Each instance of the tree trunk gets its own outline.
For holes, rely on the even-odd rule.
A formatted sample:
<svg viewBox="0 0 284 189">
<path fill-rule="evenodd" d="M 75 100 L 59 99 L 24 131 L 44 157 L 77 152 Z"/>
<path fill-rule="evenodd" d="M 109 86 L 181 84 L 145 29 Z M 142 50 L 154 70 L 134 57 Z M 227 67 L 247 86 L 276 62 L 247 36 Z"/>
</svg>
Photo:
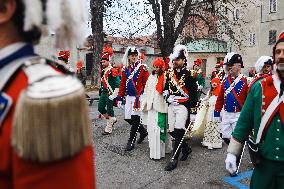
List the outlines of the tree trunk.
<svg viewBox="0 0 284 189">
<path fill-rule="evenodd" d="M 103 27 L 103 20 L 104 4 L 104 0 L 91 0 L 90 2 L 90 6 L 92 18 L 91 27 L 92 27 L 93 43 L 93 64 L 92 68 L 91 77 L 93 77 L 92 81 L 92 85 L 99 87 L 100 81 L 100 66 L 101 54 L 103 47 L 104 40 Z"/>
</svg>

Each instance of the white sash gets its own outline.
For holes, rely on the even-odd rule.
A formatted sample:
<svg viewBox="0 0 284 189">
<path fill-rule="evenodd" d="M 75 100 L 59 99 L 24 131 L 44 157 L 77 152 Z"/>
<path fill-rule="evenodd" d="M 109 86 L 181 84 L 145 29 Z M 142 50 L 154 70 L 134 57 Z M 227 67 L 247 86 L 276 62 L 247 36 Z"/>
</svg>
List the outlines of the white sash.
<svg viewBox="0 0 284 189">
<path fill-rule="evenodd" d="M 129 76 L 127 79 L 126 84 L 128 84 L 128 82 L 132 79 L 134 75 L 139 69 L 142 65 L 142 63 L 140 62 Z"/>
<path fill-rule="evenodd" d="M 262 116 L 260 125 L 257 136 L 256 143 L 257 145 L 260 142 L 263 131 L 267 123 L 275 109 L 275 107 L 276 109 L 279 105 L 283 100 L 283 99 L 282 97 L 280 101 L 278 94 L 270 104 L 266 110 L 263 116 Z"/>
<path fill-rule="evenodd" d="M 189 98 L 189 95 L 185 93 L 185 92 L 176 81 L 173 76 L 174 74 L 174 73 L 172 70 L 171 77 L 170 78 L 173 84 L 175 85 L 179 92 L 187 98 Z"/>
<path fill-rule="evenodd" d="M 233 90 L 235 86 L 241 79 L 243 75 L 244 74 L 239 74 L 239 76 L 233 81 L 229 87 L 225 92 L 225 96 L 226 96 Z"/>
<path fill-rule="evenodd" d="M 105 77 L 107 72 L 111 70 L 112 67 L 110 66 L 108 67 L 107 67 L 104 73 L 103 77 L 106 83 L 108 89 L 111 93 L 111 96 L 114 92 L 108 81 L 108 78 Z"/>
</svg>

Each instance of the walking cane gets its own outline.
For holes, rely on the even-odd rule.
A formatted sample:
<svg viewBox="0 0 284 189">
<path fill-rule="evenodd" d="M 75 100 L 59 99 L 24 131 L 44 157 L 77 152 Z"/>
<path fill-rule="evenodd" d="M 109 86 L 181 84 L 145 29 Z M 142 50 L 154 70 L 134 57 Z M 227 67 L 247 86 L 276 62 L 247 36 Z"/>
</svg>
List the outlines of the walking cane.
<svg viewBox="0 0 284 189">
<path fill-rule="evenodd" d="M 237 175 L 239 172 L 240 167 L 241 163 L 244 153 L 247 142 L 245 140 L 245 143 L 242 149 L 242 151 L 239 161 L 239 163 L 238 163 L 236 172 L 234 174 L 230 174 L 231 178 L 232 177 L 238 176 Z"/>
<path fill-rule="evenodd" d="M 181 140 L 173 156 L 170 161 L 173 162 L 174 160 L 174 158 L 180 147 L 185 138 L 186 135 L 189 130 L 192 123 L 192 122 L 191 120 Z"/>
</svg>

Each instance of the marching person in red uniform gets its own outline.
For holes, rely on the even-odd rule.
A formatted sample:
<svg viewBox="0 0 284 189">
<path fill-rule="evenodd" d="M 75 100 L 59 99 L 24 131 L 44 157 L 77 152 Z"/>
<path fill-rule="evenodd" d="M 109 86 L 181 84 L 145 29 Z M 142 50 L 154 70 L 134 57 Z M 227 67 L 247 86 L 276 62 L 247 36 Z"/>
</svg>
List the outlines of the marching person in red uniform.
<svg viewBox="0 0 284 189">
<path fill-rule="evenodd" d="M 32 45 L 40 39 L 41 29 L 43 21 L 43 13 L 48 23 L 52 23 L 53 19 L 63 19 L 59 17 L 54 17 L 44 13 L 50 11 L 50 7 L 44 4 L 60 6 L 61 10 L 68 10 L 56 0 L 40 1 L 5 0 L 0 3 L 0 73 L 1 77 L 0 86 L 0 189 L 80 189 L 95 189 L 94 154 L 91 135 L 90 121 L 83 88 L 80 82 L 61 65 L 48 60 L 35 54 Z M 64 32 L 57 31 L 57 39 L 59 47 L 65 48 L 65 44 L 80 39 L 73 36 L 74 32 L 81 32 L 78 28 L 85 19 L 75 19 L 71 21 L 66 17 L 58 29 L 64 26 Z M 76 13 L 72 12 L 72 16 L 81 18 L 80 2 L 72 1 L 77 9 Z M 66 23 L 77 26 L 75 31 L 71 28 L 65 26 Z M 71 34 L 71 39 L 66 34 Z M 71 6 L 66 4 L 64 6 Z"/>
<path fill-rule="evenodd" d="M 214 116 L 215 121 L 221 121 L 221 130 L 223 140 L 227 143 L 229 143 L 231 136 L 231 134 L 234 129 L 240 114 L 241 110 L 246 98 L 248 90 L 247 80 L 243 74 L 241 74 L 241 68 L 243 68 L 243 63 L 241 55 L 231 52 L 226 55 L 224 63 L 227 66 L 228 74 L 223 81 L 221 86 L 221 90 L 219 94 L 215 105 Z M 222 121 L 221 118 L 221 111 L 224 107 L 224 111 L 222 117 Z"/>
<path fill-rule="evenodd" d="M 135 144 L 137 131 L 140 133 L 140 137 L 138 141 L 137 141 L 139 145 L 145 138 L 148 134 L 146 130 L 140 122 L 141 112 L 142 111 L 140 105 L 141 98 L 149 75 L 146 65 L 142 64 L 138 59 L 138 50 L 134 47 L 128 47 L 126 51 L 122 61 L 125 66 L 123 71 L 118 94 L 118 108 L 122 108 L 123 97 L 125 97 L 125 119 L 131 126 L 130 135 L 125 151 L 129 151 L 133 150 Z"/>
</svg>

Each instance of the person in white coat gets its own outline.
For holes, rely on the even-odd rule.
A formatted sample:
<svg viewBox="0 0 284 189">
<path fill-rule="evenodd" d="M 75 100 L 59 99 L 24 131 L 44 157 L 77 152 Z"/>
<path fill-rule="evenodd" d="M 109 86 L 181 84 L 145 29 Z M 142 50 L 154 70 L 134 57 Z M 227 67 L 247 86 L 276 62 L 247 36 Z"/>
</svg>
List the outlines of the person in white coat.
<svg viewBox="0 0 284 189">
<path fill-rule="evenodd" d="M 166 143 L 170 142 L 167 137 L 167 116 L 168 106 L 163 96 L 163 90 L 165 82 L 165 75 L 164 73 L 165 63 L 162 58 L 158 58 L 153 61 L 153 70 L 152 74 L 148 78 L 144 92 L 144 98 L 143 105 L 146 110 L 147 118 L 147 127 L 149 143 L 150 153 L 150 158 L 156 160 L 165 157 Z M 171 146 L 168 143 L 167 146 Z"/>
</svg>

